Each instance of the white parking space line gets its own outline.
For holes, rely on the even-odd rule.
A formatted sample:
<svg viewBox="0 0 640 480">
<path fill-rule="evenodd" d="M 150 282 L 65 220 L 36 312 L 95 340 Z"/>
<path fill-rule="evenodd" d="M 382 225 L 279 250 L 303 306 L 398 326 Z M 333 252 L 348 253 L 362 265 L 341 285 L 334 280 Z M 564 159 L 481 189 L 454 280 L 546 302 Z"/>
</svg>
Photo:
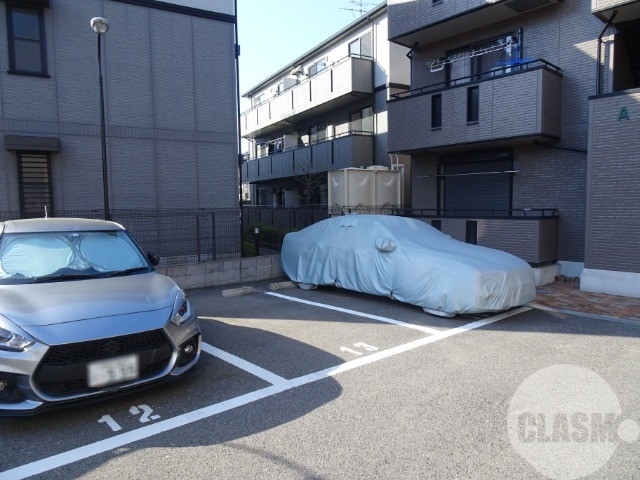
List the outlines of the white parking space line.
<svg viewBox="0 0 640 480">
<path fill-rule="evenodd" d="M 165 420 L 161 421 L 99 441 L 8 470 L 0 472 L 0 480 L 18 480 L 42 473 L 97 455 L 119 448 L 125 445 L 157 435 L 263 399 L 294 388 L 328 378 L 353 369 L 462 333 L 482 327 L 529 310 L 528 306 L 517 309 L 451 329 L 402 345 L 382 351 L 313 373 L 289 380 L 285 380 L 271 386 Z"/>
<path fill-rule="evenodd" d="M 389 318 L 348 309 L 301 299 L 273 292 L 266 292 L 264 294 L 292 301 L 326 309 L 337 311 L 382 322 L 413 329 L 431 334 L 440 334 L 443 330 L 407 323 Z"/>
<path fill-rule="evenodd" d="M 216 357 L 253 375 L 274 385 L 287 381 L 288 380 L 258 366 L 229 353 L 212 346 L 202 341 L 202 350 L 207 353 Z"/>
</svg>

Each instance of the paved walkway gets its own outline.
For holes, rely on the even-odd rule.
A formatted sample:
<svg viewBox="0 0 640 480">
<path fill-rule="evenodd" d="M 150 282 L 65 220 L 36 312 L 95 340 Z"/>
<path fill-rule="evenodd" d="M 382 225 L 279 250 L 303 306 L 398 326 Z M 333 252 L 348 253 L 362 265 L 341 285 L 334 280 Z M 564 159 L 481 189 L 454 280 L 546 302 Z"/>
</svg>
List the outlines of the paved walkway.
<svg viewBox="0 0 640 480">
<path fill-rule="evenodd" d="M 530 305 L 556 308 L 560 310 L 573 311 L 614 318 L 640 321 L 640 298 L 586 292 L 580 291 L 579 285 L 555 282 L 537 288 L 536 300 Z"/>
</svg>

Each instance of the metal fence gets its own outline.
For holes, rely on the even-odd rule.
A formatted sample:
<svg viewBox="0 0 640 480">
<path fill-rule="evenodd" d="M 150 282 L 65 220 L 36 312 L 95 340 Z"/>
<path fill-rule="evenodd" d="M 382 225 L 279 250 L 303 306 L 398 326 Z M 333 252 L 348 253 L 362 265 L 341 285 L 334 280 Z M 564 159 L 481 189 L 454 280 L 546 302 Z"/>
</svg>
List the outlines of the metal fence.
<svg viewBox="0 0 640 480">
<path fill-rule="evenodd" d="M 245 226 L 250 226 L 260 224 L 273 226 L 275 228 L 281 230 L 292 231 L 299 230 L 319 221 L 328 218 L 328 212 L 327 205 L 307 205 L 303 206 L 287 207 L 279 206 L 275 207 L 263 206 L 243 206 L 243 214 L 245 221 Z"/>
<path fill-rule="evenodd" d="M 110 211 L 112 220 L 121 224 L 130 231 L 138 243 L 144 250 L 158 254 L 161 258 L 161 265 L 192 263 L 241 257 L 241 217 L 239 209 L 160 210 L 140 210 L 122 209 Z M 100 219 L 105 217 L 102 210 L 56 211 L 48 216 L 57 217 L 90 218 Z M 15 212 L 0 212 L 0 220 L 19 219 L 21 214 Z"/>
<path fill-rule="evenodd" d="M 364 214 L 386 214 L 428 219 L 463 218 L 496 218 L 509 219 L 558 218 L 557 209 L 527 209 L 500 211 L 469 210 L 461 211 L 441 211 L 430 209 L 405 209 L 394 206 L 359 206 L 329 208 L 326 204 L 290 207 L 244 206 L 240 209 L 156 210 L 111 210 L 111 219 L 127 228 L 144 250 L 158 254 L 161 258 L 161 265 L 170 265 L 239 258 L 244 255 L 274 254 L 279 252 L 286 233 L 299 230 L 329 217 L 355 213 Z M 102 210 L 87 210 L 83 211 L 58 211 L 49 216 L 102 219 L 104 215 Z M 18 212 L 0 211 L 0 221 L 21 218 Z"/>
</svg>

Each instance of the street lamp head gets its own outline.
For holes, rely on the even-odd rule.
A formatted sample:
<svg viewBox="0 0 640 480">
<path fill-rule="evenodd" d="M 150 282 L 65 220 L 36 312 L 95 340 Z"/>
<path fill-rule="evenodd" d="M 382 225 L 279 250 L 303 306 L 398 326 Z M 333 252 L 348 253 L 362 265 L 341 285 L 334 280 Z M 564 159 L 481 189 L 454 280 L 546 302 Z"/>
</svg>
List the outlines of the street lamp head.
<svg viewBox="0 0 640 480">
<path fill-rule="evenodd" d="M 108 21 L 105 18 L 101 17 L 95 17 L 91 19 L 90 23 L 93 30 L 99 35 L 106 33 L 108 31 L 109 25 Z"/>
</svg>

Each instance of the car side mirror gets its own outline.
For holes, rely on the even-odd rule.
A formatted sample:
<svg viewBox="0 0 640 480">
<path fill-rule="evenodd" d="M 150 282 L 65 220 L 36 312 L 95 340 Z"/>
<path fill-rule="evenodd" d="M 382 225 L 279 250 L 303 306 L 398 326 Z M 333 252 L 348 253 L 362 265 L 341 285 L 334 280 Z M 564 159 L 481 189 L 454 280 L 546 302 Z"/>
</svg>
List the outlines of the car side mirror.
<svg viewBox="0 0 640 480">
<path fill-rule="evenodd" d="M 160 260 L 160 256 L 156 254 L 149 252 L 147 252 L 147 257 L 150 262 L 153 266 L 157 266 L 159 264 Z"/>
<path fill-rule="evenodd" d="M 388 238 L 378 237 L 376 240 L 375 245 L 377 250 L 384 253 L 390 253 L 394 251 L 396 247 L 396 245 L 394 241 Z"/>
</svg>

